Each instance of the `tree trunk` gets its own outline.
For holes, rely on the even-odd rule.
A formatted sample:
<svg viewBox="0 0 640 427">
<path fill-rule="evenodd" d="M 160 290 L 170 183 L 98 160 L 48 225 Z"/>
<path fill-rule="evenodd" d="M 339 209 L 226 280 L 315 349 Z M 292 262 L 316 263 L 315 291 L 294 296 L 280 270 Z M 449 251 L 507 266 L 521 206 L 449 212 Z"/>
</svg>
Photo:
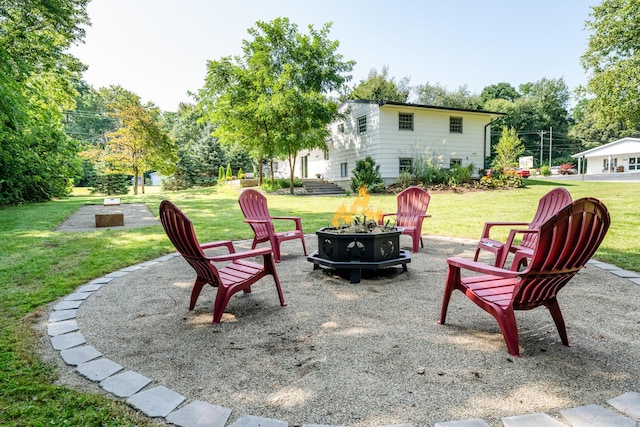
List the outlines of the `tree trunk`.
<svg viewBox="0 0 640 427">
<path fill-rule="evenodd" d="M 136 166 L 134 166 L 134 186 L 133 184 L 134 195 L 137 195 L 138 193 L 138 173 L 139 175 L 138 167 Z"/>
<path fill-rule="evenodd" d="M 271 183 L 273 184 L 275 181 L 275 177 L 273 169 L 273 158 L 271 158 L 270 161 L 270 173 Z"/>
<path fill-rule="evenodd" d="M 295 160 L 295 156 L 294 156 L 292 161 L 291 156 L 289 156 L 288 163 L 289 163 L 290 171 L 290 194 L 295 194 L 294 187 L 294 180 Z"/>
</svg>

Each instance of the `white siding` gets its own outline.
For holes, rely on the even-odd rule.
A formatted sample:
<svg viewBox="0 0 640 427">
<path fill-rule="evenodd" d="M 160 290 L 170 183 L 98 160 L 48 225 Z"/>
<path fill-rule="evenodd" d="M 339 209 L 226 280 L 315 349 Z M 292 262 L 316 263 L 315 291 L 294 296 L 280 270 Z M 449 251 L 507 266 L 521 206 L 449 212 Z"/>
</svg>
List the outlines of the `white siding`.
<svg viewBox="0 0 640 427">
<path fill-rule="evenodd" d="M 442 159 L 443 166 L 448 169 L 450 159 L 461 159 L 463 166 L 473 163 L 476 168 L 483 168 L 483 159 L 484 127 L 489 121 L 487 116 L 478 114 L 455 111 L 429 110 L 396 106 L 382 106 L 381 111 L 381 130 L 374 157 L 381 166 L 381 173 L 385 181 L 395 181 L 399 174 L 399 158 L 417 158 L 421 156 L 437 156 Z M 399 112 L 414 114 L 414 130 L 398 130 Z M 451 116 L 463 118 L 463 133 L 450 133 L 449 128 Z"/>
<path fill-rule="evenodd" d="M 463 167 L 473 162 L 476 170 L 483 167 L 484 156 L 490 154 L 488 149 L 483 151 L 485 129 L 489 135 L 490 127 L 484 128 L 495 115 L 490 113 L 447 110 L 400 105 L 385 105 L 381 107 L 375 102 L 349 102 L 342 105 L 339 111 L 346 116 L 329 125 L 331 136 L 327 143 L 329 159 L 325 160 L 321 150 L 301 153 L 301 155 L 309 154 L 309 177 L 314 177 L 318 172 L 326 179 L 348 188 L 356 161 L 371 156 L 380 167 L 381 174 L 386 184 L 390 184 L 396 181 L 399 175 L 399 158 L 417 158 L 421 155 L 428 156 L 434 155 L 442 157 L 443 167 L 449 167 L 450 158 L 461 159 Z M 399 130 L 399 116 L 400 112 L 413 114 L 414 130 Z M 449 133 L 450 116 L 463 117 L 463 133 Z M 362 115 L 367 115 L 367 131 L 359 134 L 357 120 Z M 347 163 L 347 177 L 341 177 L 341 163 Z M 339 132 L 339 124 L 344 124 L 344 132 Z"/>
<path fill-rule="evenodd" d="M 573 155 L 574 158 L 585 158 L 587 162 L 586 174 L 617 173 L 617 167 L 621 166 L 624 172 L 639 172 L 640 168 L 638 168 L 640 156 L 640 139 L 634 138 L 625 138 Z M 631 159 L 635 160 L 635 163 L 629 161 Z M 633 169 L 629 168 L 633 163 Z"/>
</svg>

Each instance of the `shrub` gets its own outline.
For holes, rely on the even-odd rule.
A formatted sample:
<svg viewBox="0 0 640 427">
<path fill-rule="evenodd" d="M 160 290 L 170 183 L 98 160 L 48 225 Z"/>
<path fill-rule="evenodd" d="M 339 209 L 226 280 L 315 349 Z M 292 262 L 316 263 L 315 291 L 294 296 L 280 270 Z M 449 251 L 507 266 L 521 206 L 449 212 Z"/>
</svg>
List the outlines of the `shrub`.
<svg viewBox="0 0 640 427">
<path fill-rule="evenodd" d="M 420 156 L 413 159 L 413 171 L 416 181 L 424 185 L 435 185 L 448 183 L 448 174 L 447 170 L 443 168 L 441 158 L 436 156 Z"/>
<path fill-rule="evenodd" d="M 226 176 L 225 169 L 222 165 L 219 167 L 218 182 L 222 183 L 222 182 L 226 181 Z"/>
<path fill-rule="evenodd" d="M 483 176 L 479 181 L 479 186 L 486 189 L 505 188 L 521 188 L 525 187 L 525 180 L 513 170 L 509 170 L 504 173 L 496 172 L 495 171 L 489 176 Z"/>
<path fill-rule="evenodd" d="M 231 165 L 229 164 L 227 164 L 226 173 L 226 180 L 232 180 L 233 175 L 232 172 Z"/>
<path fill-rule="evenodd" d="M 400 188 L 404 189 L 410 186 L 413 178 L 411 173 L 405 170 L 401 172 L 399 178 L 397 182 Z"/>
<path fill-rule="evenodd" d="M 118 173 L 116 174 L 100 174 L 97 176 L 95 184 L 91 191 L 92 194 L 121 195 L 127 194 L 129 190 L 129 179 L 127 175 Z"/>
<path fill-rule="evenodd" d="M 471 182 L 471 177 L 473 173 L 474 169 L 474 165 L 472 163 L 464 167 L 460 165 L 454 165 L 449 171 L 448 176 L 449 174 L 448 185 L 454 186 Z"/>
<path fill-rule="evenodd" d="M 540 167 L 540 174 L 544 176 L 550 176 L 551 174 L 551 168 L 547 165 L 545 165 Z"/>
<path fill-rule="evenodd" d="M 372 157 L 368 156 L 363 160 L 359 160 L 356 162 L 356 166 L 352 173 L 353 175 L 351 179 L 351 188 L 353 192 L 357 192 L 360 187 L 365 186 L 370 194 L 381 191 L 384 187 L 384 185 L 379 170 L 381 166 L 376 164 Z"/>
<path fill-rule="evenodd" d="M 263 182 L 261 186 L 262 189 L 267 192 L 274 192 L 281 189 L 288 189 L 290 185 L 290 180 L 287 178 L 277 178 L 272 181 L 268 180 Z M 302 179 L 298 178 L 294 178 L 294 187 L 302 187 L 303 183 Z"/>
</svg>

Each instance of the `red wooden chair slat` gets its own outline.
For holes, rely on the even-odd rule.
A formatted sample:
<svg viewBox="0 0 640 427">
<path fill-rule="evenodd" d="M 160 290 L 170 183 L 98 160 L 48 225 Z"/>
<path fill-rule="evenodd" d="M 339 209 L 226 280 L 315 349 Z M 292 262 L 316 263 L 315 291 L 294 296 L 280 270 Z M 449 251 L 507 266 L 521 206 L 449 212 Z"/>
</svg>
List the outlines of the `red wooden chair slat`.
<svg viewBox="0 0 640 427">
<path fill-rule="evenodd" d="M 422 230 L 423 220 L 432 216 L 426 213 L 430 200 L 430 194 L 424 189 L 417 187 L 409 187 L 399 193 L 397 197 L 397 210 L 393 213 L 384 213 L 379 221 L 379 225 L 384 225 L 386 217 L 393 216 L 397 217 L 395 225 L 403 228 L 402 234 L 409 235 L 412 239 L 412 250 L 414 253 L 418 252 L 420 246 L 424 248 L 424 244 L 421 236 Z"/>
<path fill-rule="evenodd" d="M 191 221 L 177 206 L 168 200 L 161 201 L 159 210 L 161 222 L 167 235 L 176 249 L 196 272 L 196 277 L 191 294 L 189 310 L 192 310 L 205 283 L 217 288 L 213 311 L 213 324 L 218 324 L 229 300 L 232 295 L 240 291 L 249 293 L 252 285 L 267 275 L 271 275 L 274 279 L 280 302 L 282 306 L 286 306 L 279 279 L 274 264 L 271 250 L 267 248 L 241 252 L 236 252 L 232 241 L 221 241 L 199 244 Z M 205 254 L 203 250 L 217 247 L 227 247 L 229 254 L 210 257 Z M 254 257 L 262 257 L 262 264 L 246 259 Z M 218 269 L 214 263 L 227 264 Z"/>
<path fill-rule="evenodd" d="M 447 258 L 448 270 L 439 323 L 444 325 L 451 296 L 456 289 L 464 293 L 470 300 L 496 318 L 510 354 L 519 357 L 519 343 L 517 326 L 515 316 L 515 310 L 528 310 L 543 306 L 549 310 L 564 345 L 569 346 L 565 325 L 557 299 L 557 294 L 586 263 L 593 255 L 603 240 L 610 225 L 610 216 L 605 206 L 599 200 L 591 198 L 582 198 L 566 206 L 549 218 L 535 230 L 536 237 L 530 261 L 523 271 L 505 269 L 457 257 Z M 469 277 L 462 277 L 461 269 L 472 271 L 481 274 Z"/>
<path fill-rule="evenodd" d="M 281 259 L 280 243 L 287 240 L 300 239 L 302 243 L 304 255 L 307 256 L 307 251 L 300 217 L 282 216 L 272 217 L 269 212 L 266 197 L 258 191 L 251 189 L 246 189 L 240 195 L 238 201 L 246 222 L 250 225 L 254 233 L 254 237 L 252 245 L 253 250 L 259 243 L 266 242 L 270 242 L 275 261 L 280 263 Z M 276 232 L 273 223 L 274 220 L 284 220 L 293 221 L 295 225 L 295 230 L 280 232 Z"/>
<path fill-rule="evenodd" d="M 524 227 L 528 230 L 536 230 L 549 218 L 572 201 L 570 193 L 564 187 L 557 187 L 550 191 L 541 198 L 538 205 L 537 210 L 532 221 L 528 223 L 518 222 L 489 222 L 485 223 L 484 229 L 481 237 L 477 245 L 474 261 L 477 261 L 481 250 L 489 251 L 495 255 L 494 265 L 497 267 L 503 267 L 508 255 L 510 251 L 514 253 L 514 269 L 526 263 L 533 253 L 532 249 L 536 244 L 538 238 L 536 233 L 527 232 L 523 233 L 522 240 L 519 245 L 513 245 L 509 242 L 515 237 L 515 234 L 511 234 L 507 242 L 496 241 L 490 237 L 490 232 L 493 227 L 501 226 L 514 227 Z"/>
</svg>

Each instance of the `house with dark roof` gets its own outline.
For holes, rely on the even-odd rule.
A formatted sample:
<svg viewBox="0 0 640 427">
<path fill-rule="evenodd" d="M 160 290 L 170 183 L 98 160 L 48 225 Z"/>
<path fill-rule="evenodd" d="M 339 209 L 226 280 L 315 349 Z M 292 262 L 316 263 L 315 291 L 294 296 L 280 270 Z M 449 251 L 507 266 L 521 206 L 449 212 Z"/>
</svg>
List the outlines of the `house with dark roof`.
<svg viewBox="0 0 640 427">
<path fill-rule="evenodd" d="M 349 100 L 339 107 L 341 117 L 329 125 L 330 133 L 325 150 L 306 150 L 300 153 L 296 168 L 296 175 L 302 178 L 312 178 L 319 176 L 348 190 L 356 162 L 370 155 L 380 167 L 380 172 L 386 185 L 396 182 L 403 170 L 410 171 L 418 159 L 430 159 L 447 168 L 457 165 L 466 166 L 472 163 L 477 171 L 486 167 L 485 160 L 490 154 L 490 137 L 492 124 L 506 114 L 488 111 L 450 108 L 408 103 Z"/>
</svg>

